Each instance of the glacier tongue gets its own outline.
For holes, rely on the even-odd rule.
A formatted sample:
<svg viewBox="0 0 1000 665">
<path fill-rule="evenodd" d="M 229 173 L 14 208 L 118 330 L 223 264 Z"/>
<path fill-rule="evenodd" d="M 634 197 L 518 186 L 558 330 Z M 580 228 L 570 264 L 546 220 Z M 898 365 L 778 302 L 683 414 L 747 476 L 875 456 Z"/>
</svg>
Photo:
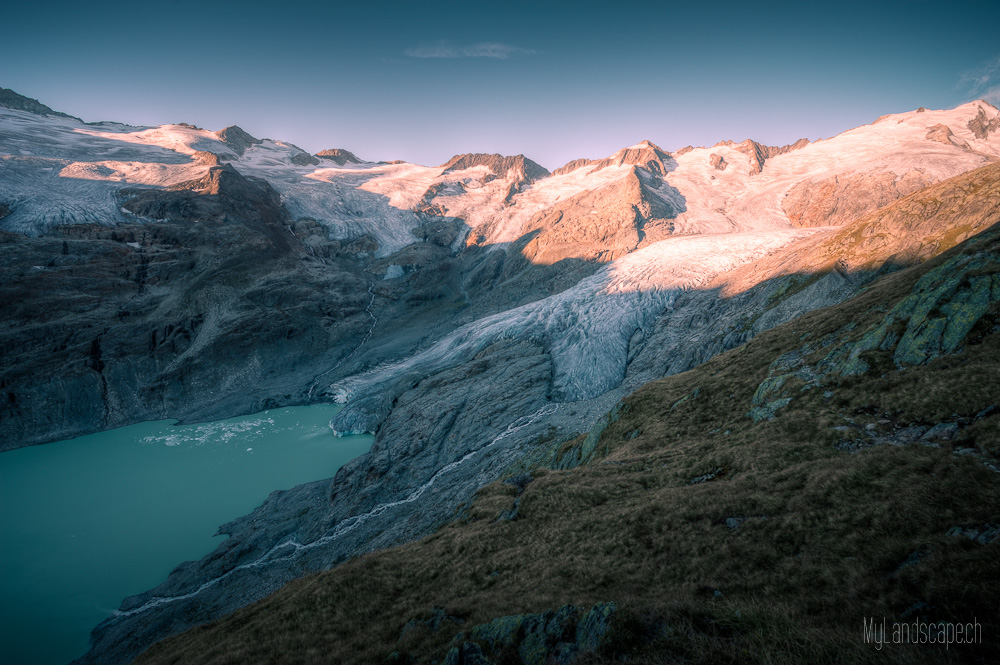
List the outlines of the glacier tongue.
<svg viewBox="0 0 1000 665">
<path fill-rule="evenodd" d="M 660 241 L 610 263 L 571 288 L 550 297 L 472 322 L 451 333 L 428 349 L 404 361 L 331 384 L 329 391 L 348 403 L 337 422 L 349 423 L 359 416 L 351 408 L 364 409 L 374 395 L 384 392 L 397 393 L 405 386 L 408 377 L 426 376 L 466 361 L 497 341 L 508 339 L 543 344 L 551 355 L 554 367 L 554 397 L 564 402 L 593 398 L 617 387 L 625 376 L 630 339 L 637 330 L 649 328 L 659 316 L 668 311 L 680 291 L 700 288 L 715 276 L 764 257 L 794 241 L 823 230 L 811 229 L 785 230 L 677 237 Z"/>
</svg>

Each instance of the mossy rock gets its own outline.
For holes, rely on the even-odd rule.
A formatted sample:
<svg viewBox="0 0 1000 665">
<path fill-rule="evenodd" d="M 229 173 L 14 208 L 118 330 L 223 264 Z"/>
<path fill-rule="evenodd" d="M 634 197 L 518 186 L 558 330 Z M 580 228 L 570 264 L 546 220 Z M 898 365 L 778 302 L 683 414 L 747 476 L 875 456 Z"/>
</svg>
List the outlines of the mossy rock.
<svg viewBox="0 0 1000 665">
<path fill-rule="evenodd" d="M 501 617 L 473 628 L 466 634 L 460 634 L 457 639 L 460 643 L 450 649 L 444 661 L 447 665 L 479 664 L 497 662 L 518 662 L 524 665 L 545 665 L 549 663 L 574 663 L 582 653 L 591 653 L 599 648 L 610 629 L 616 610 L 615 602 L 602 602 L 587 610 L 570 605 L 538 614 L 523 614 Z"/>
</svg>

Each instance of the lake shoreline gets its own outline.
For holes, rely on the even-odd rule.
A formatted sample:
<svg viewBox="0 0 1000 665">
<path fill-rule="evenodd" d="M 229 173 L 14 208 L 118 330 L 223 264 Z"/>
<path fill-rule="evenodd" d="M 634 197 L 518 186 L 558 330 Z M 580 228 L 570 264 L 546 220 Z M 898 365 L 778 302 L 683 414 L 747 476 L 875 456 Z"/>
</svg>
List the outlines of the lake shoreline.
<svg viewBox="0 0 1000 665">
<path fill-rule="evenodd" d="M 62 664 L 85 653 L 93 627 L 113 616 L 124 599 L 160 584 L 178 567 L 212 554 L 227 538 L 225 527 L 261 506 L 276 492 L 310 483 L 328 481 L 344 463 L 369 450 L 373 436 L 335 437 L 328 421 L 343 407 L 327 404 L 314 405 L 273 409 L 223 420 L 186 424 L 173 419 L 146 422 L 41 445 L 18 448 L 0 453 L 0 496 L 4 510 L 0 517 L 5 544 L 0 553 L 0 604 L 3 615 L 0 627 L 7 654 L 15 662 Z"/>
</svg>

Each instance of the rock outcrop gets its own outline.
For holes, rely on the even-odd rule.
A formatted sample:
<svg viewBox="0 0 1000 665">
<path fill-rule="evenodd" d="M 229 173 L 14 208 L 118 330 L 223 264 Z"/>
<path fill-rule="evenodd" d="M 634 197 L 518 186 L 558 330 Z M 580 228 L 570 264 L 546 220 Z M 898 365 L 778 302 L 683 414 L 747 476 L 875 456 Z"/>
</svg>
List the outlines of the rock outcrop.
<svg viewBox="0 0 1000 665">
<path fill-rule="evenodd" d="M 1000 299 L 1000 275 L 996 274 L 998 265 L 992 256 L 977 257 L 957 256 L 924 275 L 914 286 L 911 294 L 897 303 L 881 322 L 868 331 L 855 343 L 830 353 L 828 364 L 842 375 L 862 374 L 870 368 L 864 357 L 867 352 L 879 350 L 891 353 L 896 368 L 925 364 L 942 355 L 955 353 L 979 322 L 990 313 L 986 328 L 992 330 L 997 323 L 998 303 Z"/>
<path fill-rule="evenodd" d="M 261 139 L 257 139 L 238 126 L 233 125 L 215 132 L 219 139 L 229 146 L 241 157 L 247 149 L 254 145 L 258 145 L 262 143 Z"/>
<path fill-rule="evenodd" d="M 977 138 L 985 140 L 994 132 L 1000 129 L 1000 111 L 990 105 L 992 113 L 988 115 L 982 104 L 979 108 L 977 115 L 967 124 L 968 128 Z"/>
<path fill-rule="evenodd" d="M 339 165 L 354 164 L 358 164 L 362 161 L 352 153 L 344 149 L 336 148 L 322 150 L 314 155 L 321 160 L 329 160 Z"/>
<path fill-rule="evenodd" d="M 445 172 L 463 170 L 478 166 L 485 166 L 494 176 L 502 178 L 510 176 L 518 185 L 525 184 L 530 184 L 549 175 L 548 170 L 522 155 L 506 156 L 498 154 L 469 153 L 455 156 L 441 167 Z M 511 177 L 510 171 L 514 172 Z"/>
<path fill-rule="evenodd" d="M 0 249 L 3 253 L 0 341 L 10 353 L 0 373 L 0 416 L 4 423 L 4 449 L 70 437 L 136 422 L 171 417 L 206 420 L 302 401 L 301 385 L 354 346 L 367 328 L 365 282 L 344 263 L 322 257 L 338 247 L 325 239 L 311 246 L 287 231 L 288 219 L 274 190 L 266 183 L 245 178 L 229 166 L 211 168 L 207 176 L 169 190 L 133 190 L 121 204 L 137 215 L 162 221 L 109 228 L 81 225 L 63 227 L 41 239 L 0 232 Z M 317 359 L 315 348 L 331 349 Z"/>
<path fill-rule="evenodd" d="M 634 146 L 620 150 L 613 155 L 602 160 L 596 160 L 592 162 L 595 171 L 611 166 L 631 165 L 640 167 L 656 175 L 664 175 L 675 168 L 676 164 L 672 159 L 669 154 L 648 140 L 645 140 Z"/>
<path fill-rule="evenodd" d="M 633 251 L 646 236 L 648 224 L 655 221 L 663 222 L 669 234 L 669 221 L 685 209 L 683 197 L 674 189 L 657 177 L 633 167 L 626 177 L 603 188 L 582 193 L 558 203 L 534 217 L 524 228 L 527 241 L 522 250 L 523 256 L 533 263 L 547 265 L 569 258 L 606 262 Z"/>
<path fill-rule="evenodd" d="M 802 138 L 795 142 L 784 146 L 769 146 L 761 144 L 751 139 L 738 143 L 731 141 L 719 142 L 716 146 L 729 146 L 747 155 L 750 161 L 749 175 L 753 176 L 762 172 L 767 159 L 802 148 L 810 143 L 808 139 Z"/>
<path fill-rule="evenodd" d="M 552 171 L 551 175 L 555 176 L 569 173 L 582 167 L 596 163 L 596 160 L 593 160 L 585 158 L 572 160 L 564 165 Z"/>
<path fill-rule="evenodd" d="M 500 617 L 487 624 L 478 625 L 458 635 L 443 660 L 444 665 L 491 665 L 495 663 L 519 662 L 525 665 L 570 665 L 589 661 L 603 644 L 615 618 L 616 607 L 614 603 L 598 603 L 588 610 L 567 605 L 558 610 L 541 613 Z"/>
<path fill-rule="evenodd" d="M 926 135 L 927 139 L 948 145 L 952 145 L 968 149 L 968 144 L 956 138 L 950 128 L 946 125 L 940 123 L 930 128 Z"/>
<path fill-rule="evenodd" d="M 65 113 L 55 111 L 49 107 L 35 99 L 23 96 L 12 90 L 0 87 L 0 107 L 29 112 L 37 115 L 67 118 L 76 120 L 80 119 Z"/>
<path fill-rule="evenodd" d="M 925 174 L 914 170 L 899 178 L 892 172 L 882 171 L 841 175 L 819 182 L 803 181 L 789 190 L 781 204 L 791 224 L 798 227 L 823 226 L 838 226 L 857 219 L 894 201 L 932 184 Z"/>
<path fill-rule="evenodd" d="M 299 166 L 318 165 L 320 164 L 320 160 L 313 156 L 303 151 L 294 155 L 290 159 L 291 163 Z"/>
<path fill-rule="evenodd" d="M 282 207 L 279 195 L 268 182 L 262 179 L 244 176 L 229 164 L 211 167 L 201 179 L 174 184 L 167 191 L 143 189 L 126 189 L 121 191 L 122 207 L 138 217 L 146 219 L 222 223 L 237 220 L 266 232 L 278 250 L 286 250 L 290 244 L 287 233 L 282 233 L 281 226 L 289 222 L 287 213 Z"/>
</svg>

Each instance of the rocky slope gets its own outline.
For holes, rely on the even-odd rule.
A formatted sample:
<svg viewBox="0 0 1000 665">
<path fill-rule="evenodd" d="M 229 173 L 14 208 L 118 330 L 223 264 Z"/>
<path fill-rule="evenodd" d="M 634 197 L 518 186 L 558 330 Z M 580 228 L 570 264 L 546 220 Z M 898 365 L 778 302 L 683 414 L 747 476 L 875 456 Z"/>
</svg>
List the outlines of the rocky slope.
<svg viewBox="0 0 1000 665">
<path fill-rule="evenodd" d="M 1000 652 L 995 602 L 1000 576 L 1000 436 L 996 364 L 1000 356 L 1000 225 L 996 225 L 926 262 L 879 277 L 859 295 L 832 307 L 805 314 L 686 373 L 651 383 L 618 402 L 589 433 L 567 440 L 549 434 L 525 446 L 526 455 L 497 474 L 505 480 L 482 487 L 469 508 L 419 542 L 371 554 L 296 582 L 233 615 L 154 645 L 138 663 L 373 662 L 517 663 L 694 662 L 994 662 Z M 891 622 L 979 622 L 978 642 L 951 646 L 865 643 L 858 618 L 875 616 Z"/>
<path fill-rule="evenodd" d="M 647 381 L 689 369 L 802 312 L 844 300 L 882 272 L 935 255 L 992 221 L 995 184 L 1000 135 L 988 129 L 998 111 L 979 101 L 952 110 L 902 113 L 827 140 L 774 150 L 746 142 L 669 153 L 645 141 L 604 159 L 578 161 L 550 175 L 522 156 L 464 155 L 438 167 L 362 162 L 344 151 L 313 157 L 289 143 L 253 137 L 234 126 L 216 133 L 187 125 L 141 128 L 0 108 L 0 227 L 4 257 L 1 398 L 5 448 L 37 443 L 154 417 L 213 418 L 275 405 L 334 398 L 348 403 L 333 426 L 339 431 L 376 431 L 372 452 L 344 468 L 336 479 L 276 495 L 252 515 L 224 527 L 232 537 L 205 560 L 180 566 L 161 587 L 125 602 L 121 611 L 98 629 L 88 662 L 124 662 L 155 639 L 236 609 L 306 572 L 426 534 L 544 436 L 568 439 L 592 426 L 621 396 Z M 902 198 L 915 187 L 961 177 Z M 956 140 L 940 142 L 942 124 Z"/>
</svg>

